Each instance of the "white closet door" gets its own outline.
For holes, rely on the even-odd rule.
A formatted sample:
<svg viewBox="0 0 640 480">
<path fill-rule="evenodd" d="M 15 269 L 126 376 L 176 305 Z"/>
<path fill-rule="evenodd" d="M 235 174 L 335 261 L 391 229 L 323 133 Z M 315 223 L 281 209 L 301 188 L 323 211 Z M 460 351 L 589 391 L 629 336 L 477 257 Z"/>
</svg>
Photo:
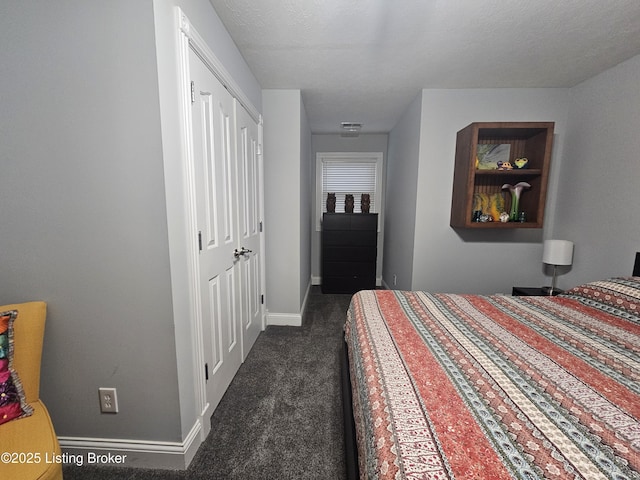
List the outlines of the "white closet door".
<svg viewBox="0 0 640 480">
<path fill-rule="evenodd" d="M 242 362 L 240 321 L 239 323 L 241 291 L 239 282 L 241 265 L 235 254 L 238 243 L 237 233 L 238 229 L 237 181 L 236 176 L 234 99 L 196 54 L 190 49 L 189 65 L 193 90 L 192 101 L 193 149 L 197 220 L 200 253 L 198 262 L 199 304 L 202 323 L 202 334 L 205 364 L 201 373 L 206 377 L 206 405 L 210 413 L 215 409 Z"/>
<path fill-rule="evenodd" d="M 261 274 L 262 255 L 261 248 L 261 221 L 260 217 L 261 195 L 261 180 L 259 130 L 259 126 L 236 100 L 238 178 L 239 229 L 238 234 L 242 252 L 247 252 L 240 256 L 241 324 L 242 331 L 243 359 L 245 359 L 262 329 Z"/>
</svg>

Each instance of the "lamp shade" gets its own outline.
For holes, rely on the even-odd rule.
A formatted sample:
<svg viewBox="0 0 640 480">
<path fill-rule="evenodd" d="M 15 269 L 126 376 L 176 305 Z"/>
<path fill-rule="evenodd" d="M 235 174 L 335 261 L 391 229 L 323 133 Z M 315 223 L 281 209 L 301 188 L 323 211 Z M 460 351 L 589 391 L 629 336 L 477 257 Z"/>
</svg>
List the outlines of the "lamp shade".
<svg viewBox="0 0 640 480">
<path fill-rule="evenodd" d="M 571 265 L 572 263 L 574 246 L 573 242 L 564 240 L 547 240 L 544 242 L 543 253 L 543 263 L 554 265 Z"/>
</svg>

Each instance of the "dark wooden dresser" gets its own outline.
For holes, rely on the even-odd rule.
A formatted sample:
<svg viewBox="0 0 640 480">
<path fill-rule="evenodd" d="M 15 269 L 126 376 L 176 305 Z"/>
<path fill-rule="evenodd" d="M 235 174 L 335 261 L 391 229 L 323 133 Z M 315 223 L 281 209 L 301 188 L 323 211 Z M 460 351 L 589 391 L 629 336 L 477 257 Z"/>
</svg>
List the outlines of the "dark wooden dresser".
<svg viewBox="0 0 640 480">
<path fill-rule="evenodd" d="M 354 293 L 360 290 L 375 289 L 376 282 L 377 237 L 378 213 L 324 213 L 322 228 L 322 293 Z"/>
</svg>

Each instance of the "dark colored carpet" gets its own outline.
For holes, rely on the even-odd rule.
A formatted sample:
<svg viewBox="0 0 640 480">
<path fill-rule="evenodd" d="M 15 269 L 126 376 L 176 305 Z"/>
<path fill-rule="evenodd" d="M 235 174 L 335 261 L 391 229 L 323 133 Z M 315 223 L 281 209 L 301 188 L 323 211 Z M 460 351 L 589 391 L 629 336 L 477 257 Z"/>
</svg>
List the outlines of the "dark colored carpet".
<svg viewBox="0 0 640 480">
<path fill-rule="evenodd" d="M 301 327 L 268 327 L 259 337 L 212 417 L 212 430 L 188 469 L 184 471 L 153 470 L 125 468 L 64 466 L 64 480 L 96 480 L 119 479 L 142 480 L 225 479 L 324 479 L 339 480 L 345 478 L 344 443 L 341 405 L 339 352 L 343 326 L 350 295 L 323 295 L 317 287 L 312 287 Z"/>
</svg>

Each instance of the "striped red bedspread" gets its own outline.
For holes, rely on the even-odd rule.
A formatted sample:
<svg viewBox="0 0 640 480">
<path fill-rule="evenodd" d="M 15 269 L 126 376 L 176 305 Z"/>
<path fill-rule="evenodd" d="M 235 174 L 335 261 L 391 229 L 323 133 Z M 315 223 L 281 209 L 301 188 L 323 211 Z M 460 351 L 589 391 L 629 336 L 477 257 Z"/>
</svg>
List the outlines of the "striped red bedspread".
<svg viewBox="0 0 640 480">
<path fill-rule="evenodd" d="M 640 277 L 625 277 L 582 285 L 559 297 L 527 297 L 462 295 L 382 290 L 360 292 L 353 296 L 344 332 L 348 347 L 361 479 L 514 479 L 640 479 Z"/>
</svg>

